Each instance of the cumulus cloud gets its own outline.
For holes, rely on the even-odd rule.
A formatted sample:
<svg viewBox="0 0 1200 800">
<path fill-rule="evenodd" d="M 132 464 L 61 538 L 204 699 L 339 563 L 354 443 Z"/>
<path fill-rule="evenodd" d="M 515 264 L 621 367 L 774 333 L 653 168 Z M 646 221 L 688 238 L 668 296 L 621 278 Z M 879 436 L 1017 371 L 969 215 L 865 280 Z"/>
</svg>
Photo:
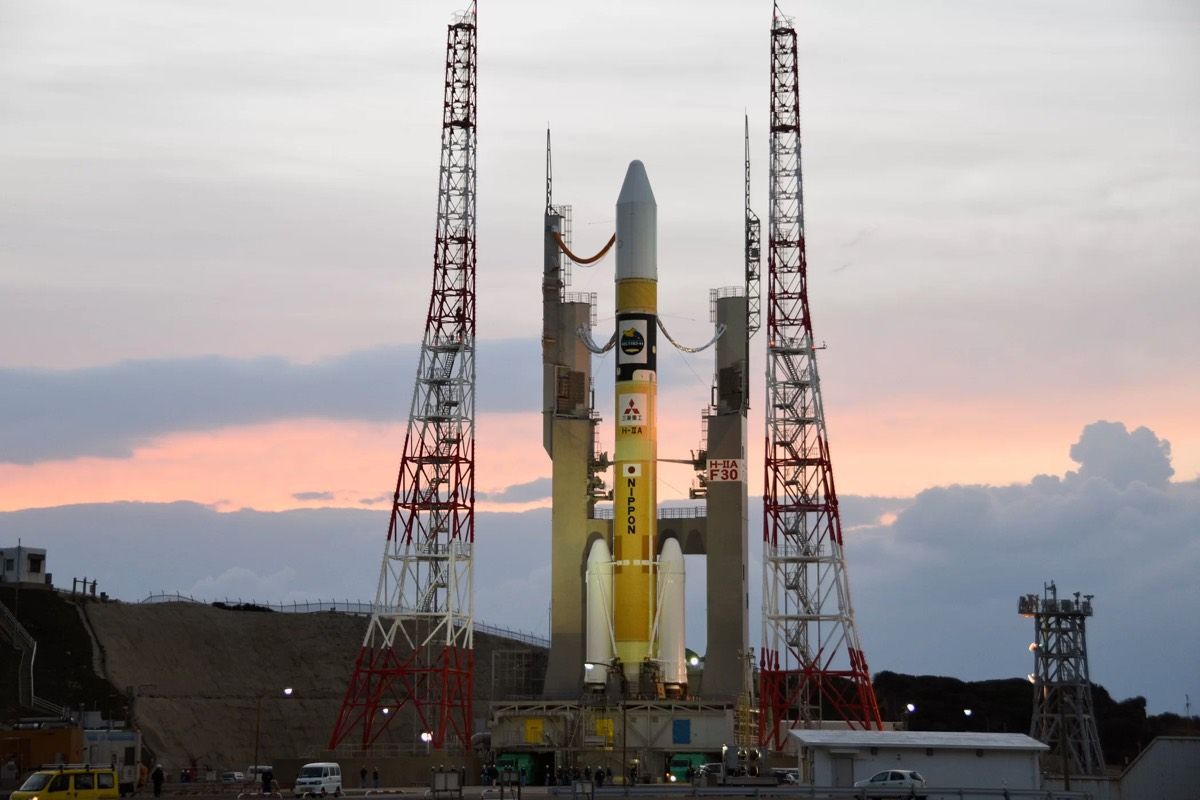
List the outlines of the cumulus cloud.
<svg viewBox="0 0 1200 800">
<path fill-rule="evenodd" d="M 417 350 L 412 347 L 365 349 L 309 365 L 278 358 L 239 359 L 216 357 L 137 361 L 77 370 L 0 369 L 0 463 L 26 464 L 85 456 L 128 458 L 135 447 L 163 434 L 300 418 L 378 421 L 395 421 L 407 419 Z M 512 339 L 480 342 L 477 354 L 478 409 L 483 413 L 540 408 L 540 349 L 536 339 Z"/>
<path fill-rule="evenodd" d="M 863 526 L 846 540 L 853 598 L 873 668 L 978 678 L 1025 674 L 1032 666 L 1024 646 L 1033 634 L 1030 623 L 1016 615 L 1016 598 L 1022 594 L 1041 591 L 1044 582 L 1055 580 L 1060 591 L 1094 593 L 1097 612 L 1088 629 L 1093 678 L 1122 695 L 1142 694 L 1161 709 L 1187 686 L 1195 687 L 1195 664 L 1200 662 L 1200 621 L 1186 609 L 1200 608 L 1200 535 L 1200 481 L 1171 483 L 1168 446 L 1145 427 L 1129 433 L 1119 422 L 1089 424 L 1071 452 L 1082 468 L 1062 477 L 1041 475 L 1024 484 L 1005 486 L 947 486 L 922 491 L 889 525 Z"/>
<path fill-rule="evenodd" d="M 1097 421 L 1085 427 L 1079 440 L 1070 449 L 1070 457 L 1081 465 L 1077 475 L 1082 479 L 1101 478 L 1119 488 L 1123 488 L 1138 479 L 1149 486 L 1164 487 L 1175 473 L 1171 463 L 1171 450 L 1169 441 L 1159 439 L 1151 430 L 1143 426 L 1129 432 L 1122 422 Z"/>
</svg>

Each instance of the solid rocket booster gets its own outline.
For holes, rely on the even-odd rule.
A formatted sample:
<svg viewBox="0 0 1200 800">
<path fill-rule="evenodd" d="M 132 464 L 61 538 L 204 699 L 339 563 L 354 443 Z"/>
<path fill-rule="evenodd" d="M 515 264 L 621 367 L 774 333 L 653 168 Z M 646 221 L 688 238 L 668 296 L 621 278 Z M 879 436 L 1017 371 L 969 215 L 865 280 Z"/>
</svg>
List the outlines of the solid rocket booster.
<svg viewBox="0 0 1200 800">
<path fill-rule="evenodd" d="M 651 655 L 656 599 L 656 448 L 657 206 L 642 162 L 634 160 L 629 166 L 616 205 L 616 309 L 617 341 L 615 403 L 613 570 L 613 631 L 616 650 L 628 680 L 636 682 L 642 661 Z"/>
<path fill-rule="evenodd" d="M 612 629 L 610 623 L 610 613 L 612 606 L 613 563 L 606 542 L 601 538 L 592 543 L 586 562 L 586 615 L 585 662 L 584 683 L 592 688 L 603 687 L 607 678 L 606 666 L 612 661 Z"/>
<path fill-rule="evenodd" d="M 662 680 L 670 694 L 674 687 L 686 687 L 688 681 L 685 642 L 685 563 L 681 547 L 675 538 L 664 540 L 661 550 L 658 569 L 659 599 L 658 648 Z M 683 690 L 674 688 L 677 692 Z"/>
</svg>

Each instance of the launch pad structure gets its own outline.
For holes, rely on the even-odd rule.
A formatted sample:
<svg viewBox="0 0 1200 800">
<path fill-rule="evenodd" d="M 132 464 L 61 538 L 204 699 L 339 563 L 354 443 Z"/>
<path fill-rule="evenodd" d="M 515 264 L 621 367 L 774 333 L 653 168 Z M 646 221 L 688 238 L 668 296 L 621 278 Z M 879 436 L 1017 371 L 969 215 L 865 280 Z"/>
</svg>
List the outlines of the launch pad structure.
<svg viewBox="0 0 1200 800">
<path fill-rule="evenodd" d="M 854 624 L 808 304 L 802 190 L 796 31 L 775 5 L 771 30 L 771 89 L 767 299 L 759 302 L 762 226 L 750 203 L 749 126 L 746 122 L 743 283 L 709 291 L 713 338 L 698 348 L 678 344 L 658 317 L 657 206 L 644 164 L 631 161 L 616 201 L 616 232 L 598 254 L 582 258 L 571 251 L 571 207 L 554 204 L 549 132 L 547 136 L 542 276 L 543 445 L 552 462 L 551 641 L 540 699 L 493 703 L 488 716 L 492 748 L 540 756 L 539 767 L 601 765 L 614 776 L 660 777 L 673 753 L 714 759 L 726 751 L 783 750 L 790 727 L 882 727 L 867 664 Z M 368 750 L 403 714 L 433 749 L 468 751 L 482 733 L 474 702 L 474 595 L 477 12 L 474 2 L 447 27 L 441 162 L 432 292 L 373 613 L 328 747 L 346 742 Z M 657 445 L 659 341 L 690 353 L 714 348 L 711 396 L 701 415 L 701 447 L 687 459 L 660 458 Z M 756 659 L 749 642 L 747 418 L 751 395 L 749 344 L 764 316 L 767 359 L 764 504 L 763 645 Z M 571 268 L 597 263 L 615 246 L 615 329 L 605 344 L 595 344 L 596 295 L 570 292 Z M 707 653 L 693 655 L 685 648 L 685 558 L 705 557 Z M 615 349 L 612 451 L 601 446 L 592 357 Z M 695 471 L 689 506 L 658 507 L 657 468 L 663 460 L 685 463 Z"/>
<path fill-rule="evenodd" d="M 749 620 L 746 461 L 746 428 L 749 394 L 749 308 L 746 287 L 715 289 L 710 292 L 715 357 L 711 402 L 703 414 L 704 445 L 690 460 L 698 476 L 691 495 L 698 505 L 657 509 L 654 501 L 657 333 L 669 336 L 656 318 L 656 207 L 642 163 L 631 163 L 618 201 L 616 330 L 605 347 L 593 343 L 594 296 L 569 292 L 569 264 L 599 259 L 576 257 L 564 232 L 570 208 L 553 205 L 548 141 L 543 260 L 543 443 L 552 463 L 551 644 L 542 700 L 493 704 L 490 722 L 493 750 L 555 751 L 565 764 L 603 765 L 624 776 L 634 763 L 644 776 L 662 775 L 671 752 L 718 752 L 723 745 L 752 746 L 754 734 Z M 706 556 L 708 657 L 686 659 L 683 643 L 683 555 Z M 593 354 L 617 348 L 614 456 L 601 449 L 594 397 Z M 614 489 L 606 488 L 604 474 L 612 466 Z M 613 500 L 611 511 L 597 502 Z"/>
<path fill-rule="evenodd" d="M 551 645 L 543 697 L 558 704 L 508 704 L 492 708 L 492 748 L 555 749 L 574 764 L 598 761 L 619 743 L 624 755 L 619 774 L 663 775 L 673 752 L 710 755 L 755 745 L 782 752 L 792 727 L 883 728 L 866 660 L 854 621 L 809 307 L 801 159 L 797 38 L 793 23 L 775 7 L 771 30 L 770 203 L 768 224 L 766 434 L 764 502 L 763 646 L 756 659 L 749 646 L 746 424 L 749 401 L 749 340 L 759 325 L 760 224 L 750 207 L 749 147 L 746 160 L 744 286 L 712 291 L 715 357 L 712 399 L 703 416 L 703 444 L 691 462 L 698 476 L 691 497 L 704 502 L 688 510 L 654 508 L 657 327 L 675 345 L 657 317 L 656 206 L 642 162 L 631 163 L 616 204 L 616 330 L 606 345 L 597 347 L 591 336 L 594 299 L 569 294 L 564 265 L 596 262 L 613 243 L 591 258 L 576 257 L 564 235 L 569 213 L 553 204 L 549 139 L 543 258 L 543 439 L 553 465 Z M 704 556 L 708 590 L 706 656 L 681 665 L 683 554 Z M 616 346 L 614 457 L 600 448 L 591 356 Z M 613 520 L 597 509 L 599 499 L 614 499 Z M 611 465 L 614 485 L 609 493 L 602 477 Z"/>
</svg>

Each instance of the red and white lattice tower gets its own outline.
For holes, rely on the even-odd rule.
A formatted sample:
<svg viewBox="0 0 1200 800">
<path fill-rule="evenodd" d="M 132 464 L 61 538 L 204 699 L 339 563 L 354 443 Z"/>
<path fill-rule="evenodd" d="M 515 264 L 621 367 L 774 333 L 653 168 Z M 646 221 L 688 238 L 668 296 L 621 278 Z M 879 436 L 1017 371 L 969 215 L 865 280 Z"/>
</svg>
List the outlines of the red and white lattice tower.
<svg viewBox="0 0 1200 800">
<path fill-rule="evenodd" d="M 474 530 L 476 275 L 476 8 L 474 3 L 448 27 L 440 174 L 432 289 L 403 452 L 373 613 L 330 742 L 330 750 L 349 739 L 355 747 L 368 748 L 402 712 L 415 715 L 415 723 L 434 748 L 469 747 L 472 730 L 474 604 L 472 562 Z"/>
<path fill-rule="evenodd" d="M 882 728 L 881 720 L 866 661 L 855 627 L 847 577 L 839 513 L 821 398 L 807 290 L 798 89 L 797 36 L 792 22 L 775 7 L 771 38 L 771 77 L 767 339 L 768 346 L 764 507 L 764 606 L 762 651 L 760 655 L 759 743 L 776 750 L 782 749 L 789 728 L 817 726 L 826 717 L 841 719 L 854 728 Z"/>
</svg>

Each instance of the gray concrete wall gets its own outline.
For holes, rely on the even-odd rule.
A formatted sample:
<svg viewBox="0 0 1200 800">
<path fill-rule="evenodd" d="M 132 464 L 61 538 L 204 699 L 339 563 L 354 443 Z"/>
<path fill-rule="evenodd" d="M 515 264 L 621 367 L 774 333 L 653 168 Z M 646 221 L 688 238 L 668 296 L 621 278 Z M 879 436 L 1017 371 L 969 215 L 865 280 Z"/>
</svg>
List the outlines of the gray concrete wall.
<svg viewBox="0 0 1200 800">
<path fill-rule="evenodd" d="M 543 693 L 546 698 L 577 699 L 582 689 L 582 673 L 585 654 L 584 642 L 586 549 L 595 526 L 589 518 L 589 466 L 592 459 L 593 427 L 590 417 L 590 394 L 587 390 L 591 372 L 591 355 L 575 332 L 590 322 L 590 306 L 585 303 L 559 303 L 556 295 L 551 303 L 547 298 L 545 315 L 558 321 L 553 337 L 554 347 L 544 346 L 544 359 L 554 359 L 544 364 L 550 406 L 547 410 L 549 452 L 552 459 L 551 622 L 551 646 Z M 571 400 L 563 400 L 559 377 L 581 383 L 585 391 Z"/>
<path fill-rule="evenodd" d="M 705 699 L 735 700 L 745 687 L 745 656 L 748 646 L 748 574 L 747 483 L 745 474 L 738 482 L 710 482 L 707 487 L 707 650 L 701 692 Z M 717 323 L 727 327 L 717 344 L 716 365 L 718 384 L 717 412 L 708 418 L 708 458 L 746 459 L 746 377 L 748 369 L 746 358 L 746 297 L 720 298 L 717 303 Z"/>
</svg>

